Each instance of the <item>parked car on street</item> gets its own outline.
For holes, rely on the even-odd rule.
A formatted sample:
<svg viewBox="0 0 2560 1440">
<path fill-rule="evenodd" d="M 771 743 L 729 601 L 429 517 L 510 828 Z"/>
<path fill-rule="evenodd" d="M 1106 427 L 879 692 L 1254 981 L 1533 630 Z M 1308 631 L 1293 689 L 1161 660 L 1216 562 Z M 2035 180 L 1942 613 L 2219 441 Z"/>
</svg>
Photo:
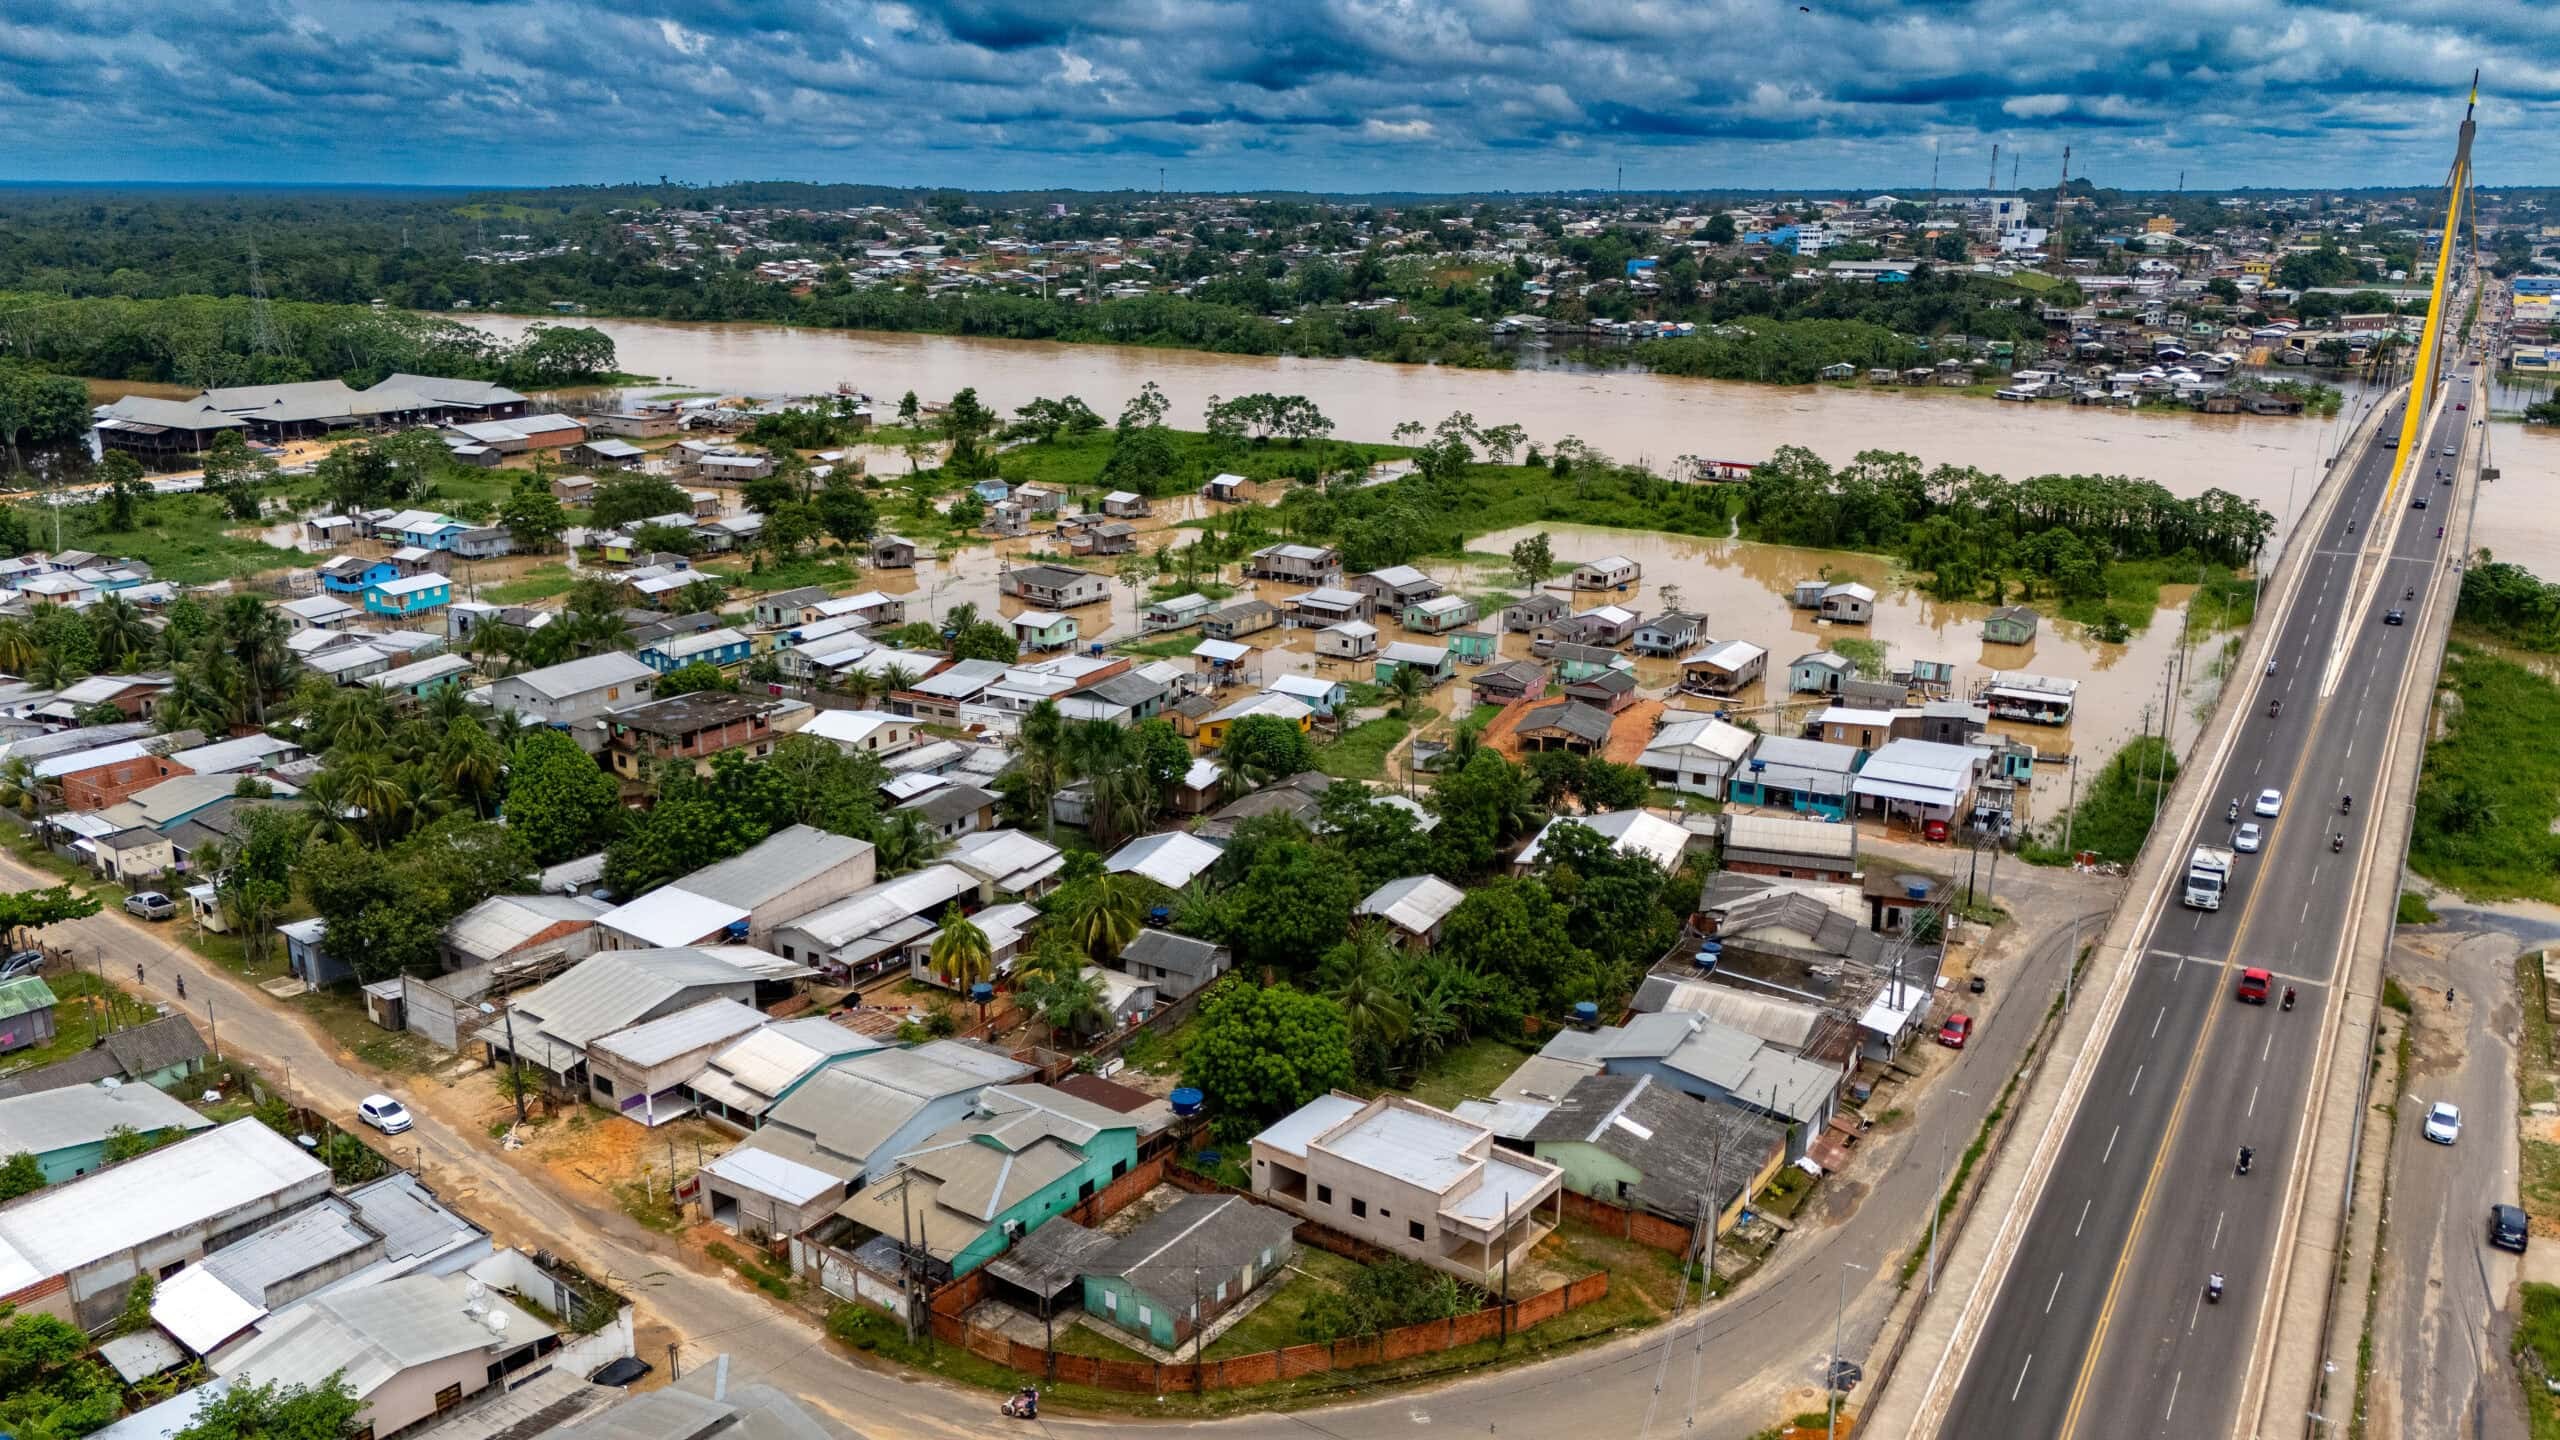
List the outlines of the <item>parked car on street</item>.
<svg viewBox="0 0 2560 1440">
<path fill-rule="evenodd" d="M 387 1135 L 397 1134 L 410 1130 L 414 1121 L 401 1103 L 388 1095 L 375 1094 L 362 1099 L 358 1109 L 359 1118 L 366 1124 Z"/>
<path fill-rule="evenodd" d="M 169 897 L 157 891 L 145 891 L 129 896 L 124 903 L 124 909 L 129 913 L 148 920 L 158 921 L 173 918 L 176 912 L 176 907 Z"/>
</svg>

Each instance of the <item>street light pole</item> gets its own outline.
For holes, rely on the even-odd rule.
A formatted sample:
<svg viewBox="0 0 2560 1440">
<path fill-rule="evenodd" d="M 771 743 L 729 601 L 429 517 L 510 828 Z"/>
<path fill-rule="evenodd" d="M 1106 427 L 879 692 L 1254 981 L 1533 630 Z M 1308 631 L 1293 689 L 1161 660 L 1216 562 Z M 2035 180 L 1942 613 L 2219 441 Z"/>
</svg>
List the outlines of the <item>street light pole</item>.
<svg viewBox="0 0 2560 1440">
<path fill-rule="evenodd" d="M 1935 1264 L 1940 1217 L 1946 1203 L 1946 1190 L 1951 1174 L 1951 1151 L 1946 1133 L 1941 1131 L 1941 1179 L 1930 1217 L 1930 1235 L 1926 1271 L 1925 1294 L 1934 1295 Z M 1957 1098 L 1971 1098 L 1968 1091 L 1954 1090 L 1948 1093 Z"/>
<path fill-rule="evenodd" d="M 1837 1424 L 1840 1392 L 1839 1383 L 1840 1352 L 1845 1311 L 1845 1286 L 1847 1274 L 1850 1270 L 1866 1271 L 1867 1267 L 1843 1261 L 1839 1272 L 1838 1297 L 1836 1302 L 1834 1344 L 1830 1355 L 1825 1378 L 1828 1401 L 1827 1440 L 1837 1440 Z"/>
</svg>

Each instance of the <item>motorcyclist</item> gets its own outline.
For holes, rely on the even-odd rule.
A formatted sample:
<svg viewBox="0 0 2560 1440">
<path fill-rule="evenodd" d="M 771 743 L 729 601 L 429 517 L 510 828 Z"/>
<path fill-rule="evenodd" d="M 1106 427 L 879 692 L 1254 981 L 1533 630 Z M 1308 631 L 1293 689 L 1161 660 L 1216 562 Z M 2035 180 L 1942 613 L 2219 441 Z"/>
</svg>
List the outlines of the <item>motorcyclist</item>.
<svg viewBox="0 0 2560 1440">
<path fill-rule="evenodd" d="M 2352 794 L 2344 794 L 2341 801 L 2341 814 L 2351 813 L 2352 801 Z"/>
<path fill-rule="evenodd" d="M 2289 1009 L 2294 1006 L 2297 995 L 2296 988 L 2292 986 L 2286 986 L 2283 997 L 2283 1007 Z"/>
<path fill-rule="evenodd" d="M 2281 703 L 2281 699 L 2271 700 L 2269 712 L 2270 718 L 2274 718 L 2280 715 Z"/>
<path fill-rule="evenodd" d="M 2229 804 L 2226 815 L 2227 821 L 2234 822 L 2238 821 L 2240 810 L 2239 801 L 2235 798 Z"/>
<path fill-rule="evenodd" d="M 2253 1156 L 2253 1150 L 2248 1145 L 2242 1145 L 2238 1151 L 2237 1169 L 2239 1173 L 2246 1174 L 2250 1167 Z"/>
<path fill-rule="evenodd" d="M 2219 1272 L 2212 1272 L 2209 1276 L 2207 1288 L 2207 1295 L 2209 1299 L 2218 1302 L 2224 1290 L 2224 1276 Z"/>
</svg>

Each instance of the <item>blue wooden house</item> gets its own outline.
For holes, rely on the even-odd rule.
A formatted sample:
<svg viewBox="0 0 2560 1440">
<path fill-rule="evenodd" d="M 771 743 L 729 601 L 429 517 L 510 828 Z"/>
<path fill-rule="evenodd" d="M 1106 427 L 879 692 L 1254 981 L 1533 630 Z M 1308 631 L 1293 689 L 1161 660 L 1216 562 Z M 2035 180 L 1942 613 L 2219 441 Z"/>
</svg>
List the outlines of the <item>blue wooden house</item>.
<svg viewBox="0 0 2560 1440">
<path fill-rule="evenodd" d="M 1808 653 L 1791 662 L 1789 673 L 1789 693 L 1810 694 L 1839 694 L 1844 681 L 1854 674 L 1854 665 L 1845 657 L 1828 649 Z"/>
<path fill-rule="evenodd" d="M 1440 637 L 1447 645 L 1453 659 L 1459 663 L 1472 666 L 1488 664 L 1496 657 L 1496 638 L 1490 632 L 1463 630 L 1448 633 Z"/>
<path fill-rule="evenodd" d="M 342 557 L 321 567 L 319 574 L 324 590 L 341 595 L 362 595 L 377 584 L 400 578 L 400 569 L 388 559 L 366 560 L 356 557 Z"/>
<path fill-rule="evenodd" d="M 976 483 L 972 488 L 975 495 L 986 504 L 992 505 L 1010 498 L 1012 491 L 1007 483 L 999 479 L 989 478 Z"/>
<path fill-rule="evenodd" d="M 402 544 L 429 550 L 453 550 L 460 538 L 474 528 L 470 524 L 441 513 L 420 511 L 404 511 L 390 522 Z"/>
<path fill-rule="evenodd" d="M 330 956 L 326 949 L 326 921 L 315 917 L 278 926 L 277 931 L 285 939 L 290 972 L 315 988 L 354 978 L 351 966 Z"/>
<path fill-rule="evenodd" d="M 1409 667 L 1422 672 L 1426 688 L 1435 687 L 1453 678 L 1455 670 L 1451 652 L 1447 647 L 1401 642 L 1385 646 L 1374 668 L 1374 677 L 1377 684 L 1391 685 L 1398 670 Z"/>
<path fill-rule="evenodd" d="M 1846 819 L 1851 806 L 1851 789 L 1860 753 L 1848 746 L 1792 737 L 1762 736 L 1727 783 L 1728 806 L 1763 806 L 1836 820 Z"/>
<path fill-rule="evenodd" d="M 384 581 L 368 587 L 364 593 L 364 609 L 371 614 L 402 618 L 430 614 L 447 606 L 451 600 L 451 582 L 448 577 L 430 572 Z"/>
<path fill-rule="evenodd" d="M 675 635 L 651 642 L 637 650 L 637 659 L 663 675 L 692 662 L 706 662 L 721 668 L 743 663 L 752 657 L 754 646 L 752 638 L 731 627 L 720 627 L 711 630 Z"/>
</svg>

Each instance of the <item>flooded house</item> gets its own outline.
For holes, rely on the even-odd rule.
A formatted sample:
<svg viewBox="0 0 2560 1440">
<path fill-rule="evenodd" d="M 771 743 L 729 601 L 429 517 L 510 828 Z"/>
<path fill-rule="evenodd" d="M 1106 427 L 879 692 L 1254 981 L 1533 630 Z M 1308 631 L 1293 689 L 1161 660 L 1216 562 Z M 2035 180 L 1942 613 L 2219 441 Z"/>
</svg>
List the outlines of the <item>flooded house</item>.
<svg viewBox="0 0 2560 1440">
<path fill-rule="evenodd" d="M 1766 671 L 1767 650 L 1740 639 L 1709 643 L 1707 647 L 1681 659 L 1680 689 L 1690 693 L 1720 697 L 1732 697 L 1760 680 Z"/>
<path fill-rule="evenodd" d="M 1625 556 L 1613 554 L 1579 565 L 1571 572 L 1569 583 L 1576 591 L 1624 591 L 1631 588 L 1641 577 L 1642 567 L 1638 562 Z"/>
</svg>

